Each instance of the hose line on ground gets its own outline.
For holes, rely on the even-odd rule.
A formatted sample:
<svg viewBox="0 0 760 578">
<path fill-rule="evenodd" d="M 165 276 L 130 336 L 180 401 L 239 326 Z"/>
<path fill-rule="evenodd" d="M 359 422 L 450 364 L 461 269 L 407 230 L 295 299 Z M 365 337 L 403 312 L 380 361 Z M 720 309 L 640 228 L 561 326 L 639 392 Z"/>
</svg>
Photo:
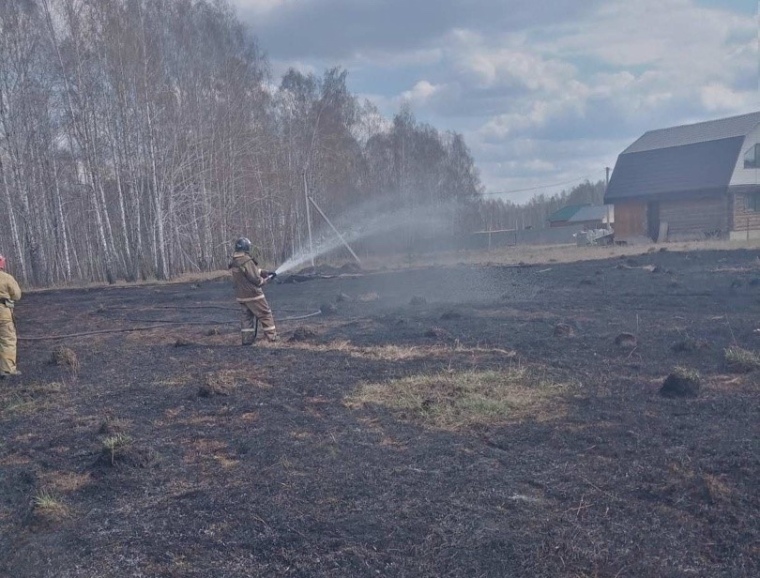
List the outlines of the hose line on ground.
<svg viewBox="0 0 760 578">
<path fill-rule="evenodd" d="M 61 335 L 54 335 L 34 337 L 18 337 L 17 341 L 37 341 L 63 339 L 113 333 L 137 332 L 151 330 L 155 330 L 157 325 L 126 328 L 108 329 Z M 152 323 L 160 323 L 164 325 L 184 326 L 199 325 L 223 325 L 237 323 L 232 321 L 192 322 L 176 322 L 164 320 L 151 320 Z M 321 314 L 321 310 L 313 313 L 297 316 L 286 317 L 278 319 L 278 322 L 293 321 L 314 317 Z"/>
</svg>

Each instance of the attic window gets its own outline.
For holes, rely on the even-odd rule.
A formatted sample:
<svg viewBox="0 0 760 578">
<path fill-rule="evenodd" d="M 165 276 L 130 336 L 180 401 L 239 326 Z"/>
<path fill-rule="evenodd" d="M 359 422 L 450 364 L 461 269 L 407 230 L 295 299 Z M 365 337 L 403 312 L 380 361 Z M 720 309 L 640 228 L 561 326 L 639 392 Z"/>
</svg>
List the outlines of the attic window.
<svg viewBox="0 0 760 578">
<path fill-rule="evenodd" d="M 760 144 L 756 144 L 746 152 L 744 156 L 744 168 L 756 168 L 754 169 L 760 168 Z"/>
</svg>

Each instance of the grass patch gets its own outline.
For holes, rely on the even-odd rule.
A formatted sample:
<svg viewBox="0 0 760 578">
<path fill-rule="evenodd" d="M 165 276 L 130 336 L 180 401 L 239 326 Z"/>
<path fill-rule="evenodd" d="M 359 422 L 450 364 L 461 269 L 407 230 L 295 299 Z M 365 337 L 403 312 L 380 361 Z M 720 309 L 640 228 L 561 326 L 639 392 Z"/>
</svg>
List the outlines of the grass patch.
<svg viewBox="0 0 760 578">
<path fill-rule="evenodd" d="M 748 373 L 760 369 L 760 357 L 755 353 L 736 346 L 732 346 L 724 350 L 724 358 L 727 368 L 734 373 Z"/>
<path fill-rule="evenodd" d="M 699 371 L 694 369 L 682 366 L 676 366 L 673 370 L 672 374 L 678 377 L 678 378 L 696 381 L 699 381 L 701 378 Z"/>
<path fill-rule="evenodd" d="M 36 405 L 34 400 L 25 399 L 18 396 L 12 396 L 4 402 L 3 413 L 11 414 L 26 415 L 33 413 L 36 409 Z"/>
<path fill-rule="evenodd" d="M 363 384 L 355 394 L 344 399 L 349 408 L 360 408 L 369 405 L 380 405 L 399 411 L 408 417 L 434 427 L 445 429 L 457 429 L 474 425 L 519 420 L 529 416 L 541 419 L 551 418 L 556 407 L 551 404 L 552 400 L 567 389 L 567 385 L 555 383 L 526 368 L 511 368 L 501 371 L 476 371 L 417 375 L 381 383 Z"/>
<path fill-rule="evenodd" d="M 110 464 L 113 466 L 122 453 L 132 444 L 132 438 L 126 434 L 118 433 L 104 439 L 102 443 L 103 453 L 110 460 Z"/>
<path fill-rule="evenodd" d="M 62 519 L 68 515 L 68 509 L 63 502 L 50 492 L 46 491 L 42 491 L 34 497 L 33 502 L 34 513 L 47 519 L 56 520 Z"/>
<path fill-rule="evenodd" d="M 62 367 L 67 367 L 75 374 L 80 370 L 80 363 L 78 357 L 72 349 L 62 346 L 58 346 L 52 351 L 50 363 Z"/>
<path fill-rule="evenodd" d="M 171 388 L 178 387 L 183 387 L 192 383 L 195 379 L 195 377 L 189 374 L 186 373 L 182 374 L 174 374 L 164 379 L 155 381 L 154 385 L 161 387 L 167 387 Z"/>
<path fill-rule="evenodd" d="M 57 402 L 52 396 L 62 393 L 64 388 L 62 384 L 58 382 L 52 382 L 50 383 L 33 383 L 5 392 L 0 390 L 0 413 L 6 414 L 27 415 L 46 410 L 56 406 Z"/>
<path fill-rule="evenodd" d="M 289 349 L 300 349 L 319 352 L 338 352 L 359 359 L 373 359 L 387 361 L 399 361 L 425 359 L 436 357 L 450 356 L 457 353 L 466 354 L 496 355 L 513 358 L 517 355 L 515 351 L 496 348 L 466 347 L 458 343 L 450 345 L 418 345 L 408 346 L 391 344 L 372 346 L 357 346 L 345 340 L 339 340 L 326 343 L 311 343 L 297 342 L 289 343 Z"/>
</svg>

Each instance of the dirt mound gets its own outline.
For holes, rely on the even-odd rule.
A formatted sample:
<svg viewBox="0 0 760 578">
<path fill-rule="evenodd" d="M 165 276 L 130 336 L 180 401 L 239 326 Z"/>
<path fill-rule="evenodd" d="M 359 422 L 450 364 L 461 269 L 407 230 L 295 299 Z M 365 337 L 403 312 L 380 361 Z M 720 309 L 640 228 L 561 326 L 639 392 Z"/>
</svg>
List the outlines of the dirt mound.
<svg viewBox="0 0 760 578">
<path fill-rule="evenodd" d="M 559 323 L 555 325 L 553 332 L 555 337 L 573 337 L 575 334 L 575 330 L 571 325 L 564 323 Z"/>
<path fill-rule="evenodd" d="M 659 392 L 661 396 L 671 398 L 694 398 L 698 397 L 701 383 L 701 379 L 700 375 L 697 371 L 684 368 L 676 368 L 665 380 Z"/>
<path fill-rule="evenodd" d="M 433 338 L 441 340 L 454 340 L 453 335 L 448 331 L 442 328 L 438 327 L 432 327 L 426 331 L 424 335 L 429 338 Z"/>
<path fill-rule="evenodd" d="M 318 334 L 314 329 L 308 326 L 301 326 L 296 328 L 291 336 L 288 340 L 290 342 L 302 342 L 310 340 L 316 338 Z"/>
<path fill-rule="evenodd" d="M 633 348 L 637 347 L 638 343 L 637 337 L 633 334 L 625 332 L 616 336 L 614 342 L 618 347 L 625 348 Z"/>
<path fill-rule="evenodd" d="M 333 315 L 337 313 L 338 309 L 336 305 L 332 303 L 325 303 L 320 306 L 320 312 L 324 315 Z"/>
<path fill-rule="evenodd" d="M 450 320 L 461 319 L 463 316 L 461 312 L 455 311 L 451 310 L 453 311 L 448 311 L 443 313 L 440 318 L 442 320 Z"/>
<path fill-rule="evenodd" d="M 685 338 L 672 344 L 671 350 L 678 353 L 685 352 L 692 352 L 704 350 L 710 348 L 710 343 L 703 339 Z"/>
</svg>

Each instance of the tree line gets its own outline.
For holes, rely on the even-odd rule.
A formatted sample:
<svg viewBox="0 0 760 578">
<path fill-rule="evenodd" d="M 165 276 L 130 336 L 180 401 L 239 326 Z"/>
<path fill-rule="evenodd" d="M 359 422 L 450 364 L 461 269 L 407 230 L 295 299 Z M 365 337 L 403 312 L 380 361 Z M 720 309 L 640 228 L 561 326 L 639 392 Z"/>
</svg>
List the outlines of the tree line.
<svg viewBox="0 0 760 578">
<path fill-rule="evenodd" d="M 514 211 L 515 205 L 483 201 L 481 181 L 463 136 L 421 123 L 404 107 L 388 121 L 370 101 L 361 101 L 346 88 L 347 71 L 334 67 L 320 76 L 290 70 L 275 82 L 261 48 L 224 0 L 0 0 L 0 251 L 9 256 L 13 271 L 27 284 L 42 286 L 79 280 L 98 281 L 166 279 L 181 273 L 214 270 L 225 267 L 232 240 L 242 234 L 251 236 L 268 262 L 280 262 L 307 245 L 307 194 L 329 214 L 340 214 L 377 198 L 390 199 L 397 208 L 456 204 L 459 208 L 450 230 L 473 230 Z"/>
<path fill-rule="evenodd" d="M 522 204 L 500 199 L 484 199 L 476 205 L 477 216 L 474 220 L 485 230 L 502 230 L 531 228 L 536 229 L 547 227 L 549 216 L 558 210 L 568 205 L 602 205 L 605 189 L 605 181 L 601 180 L 593 182 L 586 180 L 572 188 L 553 195 L 539 194 L 534 196 L 527 202 Z"/>
</svg>

